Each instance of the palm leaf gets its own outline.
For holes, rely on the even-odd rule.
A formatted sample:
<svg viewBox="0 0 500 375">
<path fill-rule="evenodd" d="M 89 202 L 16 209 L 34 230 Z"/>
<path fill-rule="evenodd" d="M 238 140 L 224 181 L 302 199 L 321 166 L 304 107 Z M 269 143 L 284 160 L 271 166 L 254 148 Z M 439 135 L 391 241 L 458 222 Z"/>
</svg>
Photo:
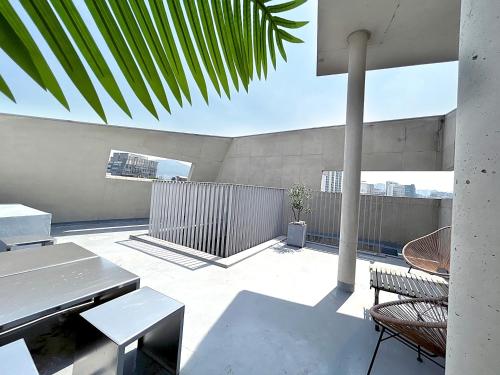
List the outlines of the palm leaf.
<svg viewBox="0 0 500 375">
<path fill-rule="evenodd" d="M 106 122 L 106 117 L 98 96 L 88 74 L 67 35 L 63 29 L 51 7 L 47 0 L 21 0 L 22 5 L 33 21 L 50 47 L 52 51 L 76 87 L 99 116 Z"/>
<path fill-rule="evenodd" d="M 164 0 L 124 0 L 85 0 L 86 5 L 117 65 L 134 94 L 153 116 L 159 118 L 150 94 L 153 94 L 169 112 L 171 108 L 166 94 L 172 94 L 182 107 L 182 95 L 191 103 L 188 73 L 204 99 L 208 103 L 208 83 L 221 95 L 221 86 L 227 97 L 231 96 L 228 74 L 237 92 L 241 84 L 247 91 L 255 73 L 260 78 L 267 78 L 269 59 L 275 69 L 277 65 L 276 48 L 286 62 L 287 57 L 284 42 L 299 43 L 303 41 L 288 31 L 303 27 L 307 22 L 288 20 L 280 15 L 304 4 L 307 0 L 294 0 L 270 4 L 269 0 Z M 67 74 L 93 109 L 106 121 L 105 113 L 82 59 L 109 95 L 126 114 L 131 114 L 116 80 L 116 75 L 109 68 L 93 35 L 83 20 L 79 10 L 71 0 L 20 0 L 23 6 Z M 12 60 L 43 88 L 48 90 L 67 108 L 67 103 L 58 83 L 27 28 L 8 1 L 0 1 L 0 46 Z M 13 100 L 13 95 L 0 76 L 0 91 Z"/>
<path fill-rule="evenodd" d="M 13 8 L 8 1 L 0 1 L 0 46 L 12 59 L 12 60 L 43 88 L 48 90 L 65 108 L 70 109 L 67 101 L 53 73 L 29 32 Z"/>
<path fill-rule="evenodd" d="M 0 92 L 1 92 L 14 102 L 15 102 L 15 98 L 7 84 L 1 75 L 0 76 Z"/>
</svg>

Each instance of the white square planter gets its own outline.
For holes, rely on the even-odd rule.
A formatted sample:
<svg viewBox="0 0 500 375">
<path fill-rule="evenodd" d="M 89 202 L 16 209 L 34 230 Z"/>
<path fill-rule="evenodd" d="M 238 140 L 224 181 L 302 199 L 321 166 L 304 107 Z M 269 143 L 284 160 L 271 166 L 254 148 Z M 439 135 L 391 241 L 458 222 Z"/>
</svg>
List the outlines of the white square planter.
<svg viewBox="0 0 500 375">
<path fill-rule="evenodd" d="M 305 222 L 302 221 L 298 222 L 292 222 L 288 224 L 287 245 L 295 246 L 301 248 L 305 246 L 306 238 L 307 226 Z"/>
</svg>

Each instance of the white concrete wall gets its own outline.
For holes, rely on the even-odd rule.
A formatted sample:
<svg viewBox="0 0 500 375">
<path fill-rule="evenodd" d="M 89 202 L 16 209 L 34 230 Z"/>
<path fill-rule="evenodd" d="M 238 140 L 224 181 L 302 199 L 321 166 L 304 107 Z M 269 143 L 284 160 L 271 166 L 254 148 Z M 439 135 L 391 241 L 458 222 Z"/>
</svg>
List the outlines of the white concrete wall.
<svg viewBox="0 0 500 375">
<path fill-rule="evenodd" d="M 289 187 L 292 183 L 302 182 L 319 191 L 322 170 L 341 170 L 343 165 L 344 126 L 316 128 L 233 138 L 209 136 L 102 125 L 4 114 L 0 114 L 0 203 L 20 203 L 53 213 L 53 222 L 148 217 L 151 183 L 105 178 L 106 166 L 111 149 L 127 151 L 192 162 L 190 177 L 194 181 L 211 181 L 280 187 Z M 365 124 L 362 170 L 437 170 L 453 168 L 454 130 L 454 114 L 446 115 L 451 125 L 442 127 L 443 116 L 436 116 Z"/>
<path fill-rule="evenodd" d="M 230 182 L 287 188 L 294 183 L 303 183 L 319 191 L 322 170 L 343 170 L 344 126 L 333 126 L 250 136 L 235 138 L 230 147 L 217 180 L 221 182 Z M 428 117 L 370 123 L 366 123 L 364 129 L 362 170 L 416 171 L 421 170 L 441 170 L 442 162 L 440 148 L 442 132 L 441 132 L 443 116 Z"/>
<path fill-rule="evenodd" d="M 442 170 L 449 171 L 455 170 L 454 169 L 455 143 L 456 127 L 456 111 L 454 110 L 447 114 L 445 118 L 443 129 L 441 150 L 442 158 Z"/>
<path fill-rule="evenodd" d="M 121 179 L 105 178 L 106 166 L 112 149 L 127 151 L 186 161 L 193 163 L 192 180 L 199 181 L 214 181 L 231 140 L 230 138 L 206 136 L 130 128 L 9 115 L 0 115 L 0 203 L 21 203 L 53 214 L 53 222 L 77 221 L 122 218 L 135 218 L 148 217 L 151 186 L 150 182 L 132 181 Z"/>
</svg>

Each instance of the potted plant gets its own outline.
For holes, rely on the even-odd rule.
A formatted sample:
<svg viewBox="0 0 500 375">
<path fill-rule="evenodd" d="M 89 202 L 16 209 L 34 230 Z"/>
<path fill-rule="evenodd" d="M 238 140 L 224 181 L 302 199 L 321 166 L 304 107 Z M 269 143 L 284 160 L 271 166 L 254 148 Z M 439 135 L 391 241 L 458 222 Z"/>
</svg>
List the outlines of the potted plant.
<svg viewBox="0 0 500 375">
<path fill-rule="evenodd" d="M 311 190 L 301 184 L 295 184 L 290 188 L 288 193 L 291 207 L 295 221 L 288 223 L 287 244 L 288 245 L 300 247 L 304 247 L 306 239 L 307 224 L 301 220 L 301 213 L 308 213 L 311 211 L 308 205 L 308 202 L 311 196 Z"/>
</svg>

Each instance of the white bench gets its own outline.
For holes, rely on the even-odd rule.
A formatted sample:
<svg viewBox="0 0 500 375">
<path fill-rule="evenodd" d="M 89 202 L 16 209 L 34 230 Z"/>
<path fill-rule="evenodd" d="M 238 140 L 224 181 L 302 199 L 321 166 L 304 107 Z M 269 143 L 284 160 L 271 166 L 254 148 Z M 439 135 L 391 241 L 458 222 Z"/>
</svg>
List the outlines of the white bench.
<svg viewBox="0 0 500 375">
<path fill-rule="evenodd" d="M 146 355 L 171 373 L 178 374 L 180 369 L 180 360 L 184 312 L 184 305 L 150 288 L 146 287 L 124 295 L 80 314 L 83 319 L 77 338 L 77 358 L 74 364 L 73 374 L 123 374 L 125 365 L 125 350 L 126 346 L 138 340 L 138 350 Z"/>
</svg>

